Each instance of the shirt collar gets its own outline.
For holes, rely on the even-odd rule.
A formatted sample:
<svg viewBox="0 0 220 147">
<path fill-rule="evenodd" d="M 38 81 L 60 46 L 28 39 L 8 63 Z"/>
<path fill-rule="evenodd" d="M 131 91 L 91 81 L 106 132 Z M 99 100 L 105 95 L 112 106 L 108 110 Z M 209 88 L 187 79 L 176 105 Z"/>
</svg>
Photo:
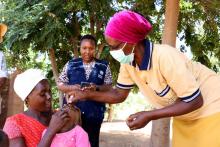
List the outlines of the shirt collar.
<svg viewBox="0 0 220 147">
<path fill-rule="evenodd" d="M 144 40 L 144 54 L 140 67 L 139 65 L 139 70 L 150 70 L 151 66 L 152 58 L 151 60 L 152 56 L 153 48 L 153 43 L 148 40 Z M 135 65 L 134 63 L 133 65 Z"/>
</svg>

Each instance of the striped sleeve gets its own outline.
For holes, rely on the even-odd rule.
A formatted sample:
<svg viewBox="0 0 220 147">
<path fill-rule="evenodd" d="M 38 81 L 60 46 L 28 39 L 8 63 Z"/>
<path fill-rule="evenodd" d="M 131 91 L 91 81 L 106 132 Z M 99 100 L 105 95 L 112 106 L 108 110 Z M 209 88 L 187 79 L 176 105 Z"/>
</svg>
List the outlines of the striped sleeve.
<svg viewBox="0 0 220 147">
<path fill-rule="evenodd" d="M 132 89 L 134 85 L 134 83 L 131 78 L 128 71 L 127 72 L 126 65 L 122 64 L 121 65 L 119 73 L 117 82 L 116 87 L 120 88 L 121 89 Z"/>
<path fill-rule="evenodd" d="M 198 97 L 201 93 L 199 89 L 197 89 L 194 93 L 188 96 L 182 97 L 180 97 L 182 101 L 187 102 L 189 102 L 193 100 Z"/>
<path fill-rule="evenodd" d="M 197 98 L 200 94 L 199 85 L 191 70 L 188 68 L 187 64 L 189 61 L 184 55 L 175 48 L 172 47 L 167 45 L 165 49 L 161 50 L 159 61 L 160 71 L 165 79 L 166 79 L 167 83 L 169 86 L 176 94 L 182 101 L 187 102 L 187 103 L 192 101 Z M 165 90 L 164 93 L 166 92 Z"/>
<path fill-rule="evenodd" d="M 171 88 L 167 85 L 165 89 L 160 92 L 159 93 L 155 91 L 158 96 L 162 97 L 166 95 L 169 91 L 170 89 Z"/>
</svg>

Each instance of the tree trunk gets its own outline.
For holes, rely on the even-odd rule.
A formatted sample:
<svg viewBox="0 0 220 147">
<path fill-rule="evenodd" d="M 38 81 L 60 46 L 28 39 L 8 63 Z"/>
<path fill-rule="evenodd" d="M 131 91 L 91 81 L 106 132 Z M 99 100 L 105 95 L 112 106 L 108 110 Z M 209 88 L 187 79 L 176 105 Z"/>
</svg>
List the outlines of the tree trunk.
<svg viewBox="0 0 220 147">
<path fill-rule="evenodd" d="M 99 59 L 102 52 L 104 48 L 105 45 L 106 44 L 102 43 L 98 45 L 98 50 L 96 56 L 97 59 Z"/>
<path fill-rule="evenodd" d="M 57 83 L 59 75 L 59 74 L 56 61 L 55 52 L 53 48 L 49 49 L 49 58 L 51 62 L 52 70 L 56 83 Z M 63 98 L 63 94 L 59 91 L 59 106 L 62 107 Z"/>
<path fill-rule="evenodd" d="M 76 46 L 73 48 L 74 58 L 79 58 L 79 54 L 77 46 Z"/>
<path fill-rule="evenodd" d="M 7 116 L 11 116 L 15 114 L 20 113 L 24 111 L 24 103 L 15 92 L 13 87 L 15 78 L 17 78 L 15 77 L 23 71 L 19 70 L 16 70 L 15 72 L 10 75 L 9 80 L 9 86 L 8 101 L 8 105 Z"/>
<path fill-rule="evenodd" d="M 179 0 L 167 0 L 166 3 L 165 20 L 164 30 L 162 38 L 162 44 L 167 44 L 172 46 L 175 47 L 176 45 L 177 28 L 178 24 L 179 8 Z"/>
<path fill-rule="evenodd" d="M 52 48 L 50 49 L 49 50 L 49 58 L 51 62 L 52 70 L 56 83 L 58 80 L 59 75 L 57 66 L 56 61 L 55 52 L 53 48 Z"/>
<path fill-rule="evenodd" d="M 7 102 L 8 104 L 8 93 L 9 85 L 9 81 L 7 78 L 6 83 L 1 91 L 0 96 L 0 129 L 2 129 L 4 125 L 7 115 L 7 111 L 8 107 Z"/>
<path fill-rule="evenodd" d="M 107 120 L 109 122 L 111 122 L 113 118 L 113 113 L 114 113 L 113 109 L 113 105 L 111 104 L 109 104 L 109 106 L 107 110 L 108 115 Z M 99 59 L 102 52 L 104 48 L 105 44 L 103 43 L 102 43 L 98 45 L 98 51 L 96 55 L 96 58 Z"/>
<path fill-rule="evenodd" d="M 14 83 L 14 81 L 16 77 L 21 72 L 20 70 L 16 70 L 14 73 L 9 76 L 9 78 L 6 83 L 5 87 L 2 92 L 1 95 L 3 99 L 2 104 L 2 113 L 0 115 L 0 128 L 2 128 L 4 124 L 6 117 L 11 116 L 15 114 L 20 113 L 24 111 L 24 102 L 18 97 L 14 91 L 13 87 Z"/>
<path fill-rule="evenodd" d="M 169 147 L 170 145 L 170 141 L 169 137 L 170 131 L 170 118 L 162 118 L 164 119 L 153 120 L 152 123 L 152 130 L 151 134 L 150 147 Z"/>
<path fill-rule="evenodd" d="M 77 37 L 71 37 L 70 40 L 71 45 L 72 43 L 73 49 L 74 58 L 78 58 L 79 57 L 78 46 L 78 41 Z M 79 36 L 79 34 L 76 35 Z"/>
<path fill-rule="evenodd" d="M 90 29 L 91 35 L 95 36 L 93 35 L 95 35 L 95 18 L 93 17 L 95 17 L 93 12 L 90 12 Z"/>
<path fill-rule="evenodd" d="M 107 120 L 107 122 L 112 122 L 114 113 L 113 104 L 109 104 L 109 106 L 107 110 L 108 115 Z"/>
<path fill-rule="evenodd" d="M 162 38 L 162 44 L 167 44 L 173 46 L 174 48 L 176 43 L 177 27 L 178 23 L 179 7 L 179 0 L 166 0 L 165 22 L 164 30 Z M 150 146 L 153 147 L 169 147 L 170 145 L 170 141 L 169 137 L 170 131 L 170 118 L 163 118 L 165 119 L 161 119 L 153 121 L 151 137 L 151 142 Z"/>
<path fill-rule="evenodd" d="M 98 33 L 99 35 L 101 32 L 100 33 L 101 29 L 102 27 L 103 29 L 103 20 L 97 19 L 96 20 L 96 24 L 95 22 L 96 26 L 96 38 Z"/>
</svg>

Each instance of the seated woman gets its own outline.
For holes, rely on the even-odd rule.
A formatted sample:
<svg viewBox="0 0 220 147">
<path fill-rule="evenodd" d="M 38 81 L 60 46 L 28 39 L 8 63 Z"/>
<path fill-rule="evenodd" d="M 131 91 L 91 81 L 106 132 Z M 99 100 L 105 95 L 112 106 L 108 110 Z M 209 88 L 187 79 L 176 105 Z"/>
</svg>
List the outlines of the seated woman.
<svg viewBox="0 0 220 147">
<path fill-rule="evenodd" d="M 51 144 L 51 147 L 90 147 L 90 143 L 89 140 L 88 135 L 83 129 L 80 125 L 81 125 L 81 114 L 80 109 L 75 106 L 71 105 L 72 104 L 67 104 L 66 106 L 65 104 L 61 110 L 61 111 L 65 111 L 68 112 L 69 118 L 70 118 L 57 134 L 54 137 Z M 46 129 L 43 133 L 44 136 Z"/>
<path fill-rule="evenodd" d="M 43 141 L 40 145 L 45 147 L 49 145 L 53 137 L 60 129 L 68 119 L 65 111 L 61 111 L 54 114 L 51 121 L 52 112 L 51 105 L 51 93 L 50 86 L 46 78 L 39 69 L 30 69 L 20 74 L 16 78 L 14 84 L 14 89 L 18 96 L 24 101 L 28 108 L 25 112 L 14 115 L 8 118 L 7 119 L 5 124 L 3 130 L 7 134 L 9 138 L 10 146 L 22 147 L 26 146 L 27 147 L 36 147 L 40 143 L 43 130 L 48 126 L 54 129 L 49 129 L 44 137 Z M 50 126 L 49 124 L 50 121 Z"/>
</svg>

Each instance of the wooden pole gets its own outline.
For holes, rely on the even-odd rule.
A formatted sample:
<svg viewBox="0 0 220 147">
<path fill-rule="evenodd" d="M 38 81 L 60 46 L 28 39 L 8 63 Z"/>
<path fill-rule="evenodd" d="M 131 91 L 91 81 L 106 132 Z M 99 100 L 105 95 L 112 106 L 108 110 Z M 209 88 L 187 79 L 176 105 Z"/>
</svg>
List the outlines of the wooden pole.
<svg viewBox="0 0 220 147">
<path fill-rule="evenodd" d="M 8 79 L 6 80 L 4 85 L 0 91 L 0 129 L 2 129 L 4 125 L 7 115 L 8 107 L 8 103 L 7 105 L 8 101 L 8 95 L 9 85 L 9 81 Z"/>
<path fill-rule="evenodd" d="M 178 24 L 179 8 L 179 0 L 166 0 L 165 20 L 165 22 L 164 29 L 162 39 L 162 44 L 167 44 L 172 46 L 175 47 L 176 42 L 177 28 Z M 170 145 L 170 137 L 169 139 L 170 133 L 170 118 L 163 118 L 165 119 L 154 120 L 153 122 L 152 129 L 150 146 L 153 147 L 169 147 Z"/>
<path fill-rule="evenodd" d="M 166 3 L 165 20 L 164 30 L 162 38 L 162 44 L 166 44 L 170 45 L 174 47 L 176 46 L 177 27 L 178 25 L 179 9 L 179 0 L 167 0 Z"/>
<path fill-rule="evenodd" d="M 49 49 L 49 57 L 51 62 L 52 70 L 56 83 L 57 83 L 59 75 L 59 74 L 56 61 L 55 52 L 53 48 Z M 59 106 L 62 107 L 63 103 L 63 95 L 59 90 Z"/>
</svg>

